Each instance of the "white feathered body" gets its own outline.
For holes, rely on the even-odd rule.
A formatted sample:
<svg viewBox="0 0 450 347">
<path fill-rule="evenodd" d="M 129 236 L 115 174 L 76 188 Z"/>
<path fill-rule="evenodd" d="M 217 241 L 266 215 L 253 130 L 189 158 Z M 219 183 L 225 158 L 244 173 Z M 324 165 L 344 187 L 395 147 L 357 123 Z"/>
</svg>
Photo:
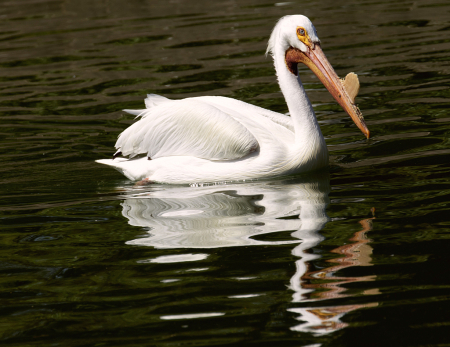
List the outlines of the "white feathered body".
<svg viewBox="0 0 450 347">
<path fill-rule="evenodd" d="M 326 146 L 321 139 L 321 133 L 316 142 L 307 141 L 296 143 L 292 119 L 288 116 L 233 99 L 224 97 L 199 97 L 180 100 L 171 100 L 155 95 L 149 95 L 146 101 L 147 110 L 126 111 L 142 118 L 121 133 L 115 147 L 129 158 L 104 159 L 97 162 L 115 167 L 131 180 L 148 179 L 152 181 L 175 184 L 235 181 L 272 177 L 315 170 L 328 164 L 328 156 Z M 133 158 L 139 154 L 145 154 L 145 157 Z"/>
</svg>

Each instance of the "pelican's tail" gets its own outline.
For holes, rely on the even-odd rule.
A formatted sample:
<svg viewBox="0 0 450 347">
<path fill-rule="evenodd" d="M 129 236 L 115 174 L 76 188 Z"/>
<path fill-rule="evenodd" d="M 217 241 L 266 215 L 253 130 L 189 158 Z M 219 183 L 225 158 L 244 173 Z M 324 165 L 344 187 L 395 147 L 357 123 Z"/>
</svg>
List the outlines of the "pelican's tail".
<svg viewBox="0 0 450 347">
<path fill-rule="evenodd" d="M 96 160 L 96 162 L 102 164 L 110 166 L 114 168 L 131 180 L 140 180 L 145 178 L 145 170 L 139 166 L 139 162 L 145 162 L 146 160 L 131 160 L 124 158 L 117 158 L 115 159 L 104 159 Z"/>
</svg>

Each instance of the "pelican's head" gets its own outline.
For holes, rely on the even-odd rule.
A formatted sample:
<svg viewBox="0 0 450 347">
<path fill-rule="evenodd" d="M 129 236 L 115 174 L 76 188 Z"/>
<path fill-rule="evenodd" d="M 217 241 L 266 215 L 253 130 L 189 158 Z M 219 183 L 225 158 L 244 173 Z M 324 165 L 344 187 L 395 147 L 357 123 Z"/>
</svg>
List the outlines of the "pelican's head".
<svg viewBox="0 0 450 347">
<path fill-rule="evenodd" d="M 270 37 L 266 54 L 271 53 L 276 59 L 283 54 L 286 65 L 286 69 L 293 75 L 298 76 L 298 71 L 297 64 L 302 63 L 308 66 L 316 75 L 335 99 L 344 109 L 368 139 L 370 134 L 363 118 L 361 112 L 354 102 L 354 97 L 348 92 L 330 64 L 327 59 L 321 48 L 320 42 L 315 28 L 311 21 L 306 17 L 302 15 L 292 15 L 283 17 L 277 23 Z"/>
<path fill-rule="evenodd" d="M 275 54 L 276 48 L 282 48 L 284 52 L 291 47 L 298 49 L 303 52 L 307 52 L 308 47 L 313 47 L 316 43 L 320 43 L 315 27 L 307 17 L 302 15 L 288 15 L 290 16 L 285 16 L 280 19 L 273 30 L 268 44 L 267 53 Z"/>
</svg>

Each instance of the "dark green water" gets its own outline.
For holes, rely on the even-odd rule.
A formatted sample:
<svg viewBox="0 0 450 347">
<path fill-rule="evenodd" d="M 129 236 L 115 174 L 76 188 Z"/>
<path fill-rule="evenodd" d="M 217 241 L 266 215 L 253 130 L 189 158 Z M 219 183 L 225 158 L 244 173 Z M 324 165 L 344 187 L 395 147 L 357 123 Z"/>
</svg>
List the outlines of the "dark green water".
<svg viewBox="0 0 450 347">
<path fill-rule="evenodd" d="M 2 346 L 357 346 L 450 346 L 450 216 L 449 145 L 450 102 L 450 2 L 441 0 L 420 1 L 296 1 L 280 3 L 261 1 L 137 1 L 38 1 L 2 1 L 0 19 L 0 272 L 0 338 Z M 156 185 L 138 188 L 112 169 L 96 164 L 93 160 L 111 157 L 117 135 L 134 121 L 122 108 L 142 108 L 146 93 L 158 93 L 174 99 L 203 95 L 229 96 L 281 112 L 287 112 L 270 59 L 264 56 L 268 36 L 277 19 L 285 14 L 306 14 L 315 24 L 325 53 L 340 76 L 356 71 L 362 84 L 357 100 L 373 137 L 367 141 L 308 69 L 299 69 L 329 146 L 331 158 L 330 172 L 259 182 L 221 186 L 193 187 Z"/>
</svg>

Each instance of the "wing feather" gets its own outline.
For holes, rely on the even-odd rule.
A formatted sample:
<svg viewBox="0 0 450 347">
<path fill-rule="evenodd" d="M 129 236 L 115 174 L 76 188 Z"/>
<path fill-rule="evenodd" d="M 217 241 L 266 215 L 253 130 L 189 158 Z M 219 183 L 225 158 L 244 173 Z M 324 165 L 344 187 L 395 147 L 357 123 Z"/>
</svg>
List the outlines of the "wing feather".
<svg viewBox="0 0 450 347">
<path fill-rule="evenodd" d="M 294 128 L 293 123 L 291 117 L 280 113 L 275 112 L 238 100 L 226 97 L 218 96 L 203 96 L 194 98 L 206 103 L 219 107 L 223 106 L 237 110 L 245 117 L 248 115 L 257 114 L 261 116 L 265 117 L 269 119 L 275 123 L 280 125 L 293 132 Z"/>
<path fill-rule="evenodd" d="M 134 115 L 138 117 L 142 117 L 146 115 L 146 110 L 165 102 L 168 102 L 173 101 L 165 97 L 155 94 L 148 94 L 146 99 L 144 100 L 146 107 L 146 109 L 137 110 L 125 109 L 122 110 L 125 112 Z"/>
<path fill-rule="evenodd" d="M 145 153 L 152 159 L 169 156 L 192 156 L 212 160 L 229 160 L 241 158 L 253 152 L 259 148 L 258 141 L 248 129 L 229 115 L 212 105 L 193 99 L 188 99 L 173 101 L 167 100 L 152 106 L 144 112 L 141 119 L 125 130 L 120 136 L 116 144 L 116 148 L 121 151 L 123 155 L 132 157 Z"/>
<path fill-rule="evenodd" d="M 170 102 L 171 100 L 165 97 L 155 94 L 148 94 L 146 99 L 144 101 L 147 109 L 151 109 L 150 108 L 158 105 L 165 102 Z"/>
</svg>

